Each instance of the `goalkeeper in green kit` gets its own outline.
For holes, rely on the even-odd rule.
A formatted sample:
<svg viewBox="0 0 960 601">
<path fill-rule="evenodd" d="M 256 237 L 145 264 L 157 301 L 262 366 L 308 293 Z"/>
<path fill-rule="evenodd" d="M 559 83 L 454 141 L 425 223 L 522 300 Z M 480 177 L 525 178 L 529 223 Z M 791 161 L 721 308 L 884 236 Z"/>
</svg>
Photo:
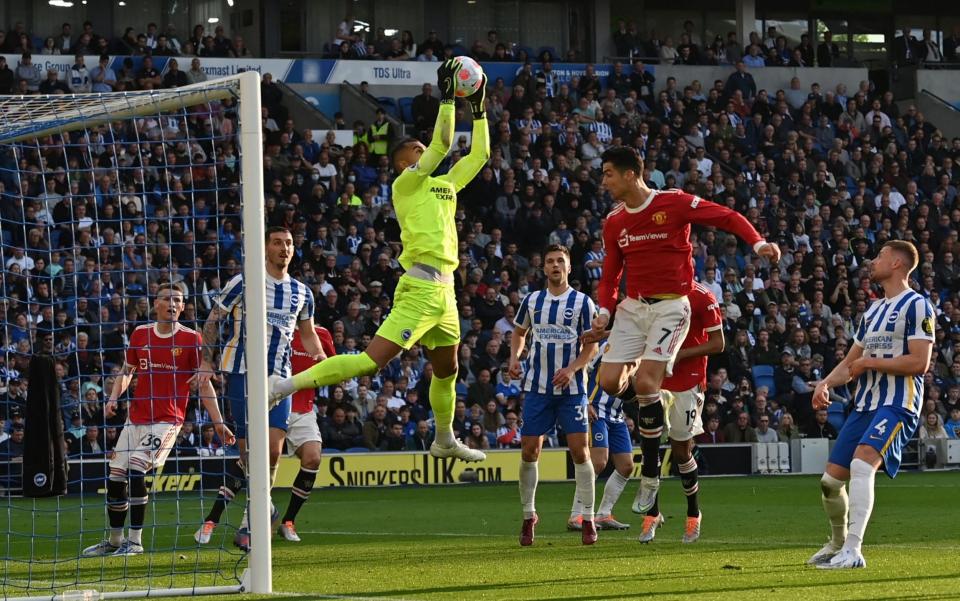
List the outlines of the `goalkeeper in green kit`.
<svg viewBox="0 0 960 601">
<path fill-rule="evenodd" d="M 405 271 L 396 288 L 391 312 L 363 353 L 330 357 L 311 368 L 288 378 L 271 376 L 270 383 L 270 405 L 298 390 L 327 386 L 360 376 L 374 374 L 400 353 L 419 341 L 426 349 L 433 368 L 429 397 L 436 423 L 436 438 L 429 451 L 435 457 L 455 457 L 465 461 L 482 461 L 486 454 L 462 445 L 453 435 L 452 424 L 455 402 L 455 382 L 458 371 L 457 355 L 460 333 L 453 274 L 458 265 L 458 239 L 455 222 L 458 192 L 478 174 L 489 158 L 488 124 L 485 116 L 484 99 L 487 80 L 484 74 L 479 90 L 466 98 L 473 112 L 473 129 L 471 151 L 454 165 L 446 175 L 433 178 L 432 173 L 446 156 L 453 142 L 455 113 L 454 101 L 461 64 L 456 58 L 445 62 L 437 69 L 441 102 L 431 144 L 428 148 L 416 139 L 406 138 L 397 142 L 390 154 L 393 167 L 399 175 L 393 184 L 393 204 L 400 225 L 403 250 L 398 260 Z"/>
</svg>

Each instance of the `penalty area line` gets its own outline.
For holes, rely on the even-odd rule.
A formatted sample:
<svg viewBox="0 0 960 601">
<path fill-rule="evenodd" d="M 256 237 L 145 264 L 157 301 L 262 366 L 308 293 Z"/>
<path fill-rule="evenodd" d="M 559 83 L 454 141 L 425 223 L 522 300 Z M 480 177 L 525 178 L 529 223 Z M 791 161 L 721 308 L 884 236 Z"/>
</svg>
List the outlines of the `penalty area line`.
<svg viewBox="0 0 960 601">
<path fill-rule="evenodd" d="M 382 532 L 360 531 L 310 530 L 297 530 L 301 534 L 340 536 L 363 536 L 367 537 L 390 536 L 406 537 L 411 536 L 436 537 L 472 538 L 513 538 L 514 534 L 468 533 L 446 532 Z M 746 546 L 783 547 L 815 547 L 817 542 L 789 541 L 782 541 L 774 543 L 764 540 L 714 540 L 702 537 L 700 541 L 709 544 Z M 870 548 L 889 548 L 943 550 L 960 550 L 960 545 L 932 545 L 928 543 L 911 544 L 907 543 L 871 543 Z M 572 538 L 566 533 L 538 534 L 538 538 Z M 626 538 L 616 537 L 625 541 Z"/>
</svg>

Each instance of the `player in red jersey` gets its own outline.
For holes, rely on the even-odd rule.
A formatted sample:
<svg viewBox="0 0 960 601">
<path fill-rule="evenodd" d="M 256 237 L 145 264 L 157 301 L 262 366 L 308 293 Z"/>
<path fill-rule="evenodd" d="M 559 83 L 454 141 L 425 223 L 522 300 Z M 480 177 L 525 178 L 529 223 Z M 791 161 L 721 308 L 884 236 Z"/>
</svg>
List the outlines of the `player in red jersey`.
<svg viewBox="0 0 960 601">
<path fill-rule="evenodd" d="M 688 503 L 686 527 L 681 542 L 692 543 L 699 539 L 701 519 L 698 498 L 698 479 L 697 464 L 692 454 L 694 437 L 703 432 L 701 415 L 706 385 L 707 357 L 722 351 L 724 347 L 723 319 L 718 302 L 713 293 L 699 283 L 694 283 L 688 296 L 691 312 L 690 327 L 677 355 L 673 374 L 662 381 L 662 388 L 671 393 L 672 400 L 668 409 L 669 437 L 674 462 L 678 465 L 682 487 Z M 656 529 L 663 521 L 658 505 L 658 492 L 654 489 L 652 500 L 643 498 L 649 492 L 641 486 L 632 507 L 636 513 L 644 513 L 643 506 L 647 506 L 640 541 L 649 542 L 654 538 Z M 645 455 L 643 461 L 649 460 Z"/>
<path fill-rule="evenodd" d="M 625 402 L 638 401 L 642 454 L 657 459 L 665 417 L 659 391 L 664 377 L 670 374 L 677 354 L 689 328 L 690 304 L 687 297 L 693 286 L 692 248 L 689 239 L 691 224 L 714 226 L 733 233 L 751 245 L 754 252 L 776 263 L 781 256 L 776 244 L 767 243 L 746 219 L 735 211 L 677 190 L 651 190 L 642 179 L 643 163 L 636 151 L 628 146 L 608 149 L 602 156 L 603 185 L 613 198 L 623 201 L 607 215 L 603 228 L 606 255 L 598 291 L 599 312 L 584 340 L 601 340 L 615 310 L 617 315 L 609 335 L 609 349 L 603 356 L 598 375 L 598 383 L 608 394 L 620 396 Z M 657 461 L 644 461 L 641 470 L 641 487 L 652 490 L 659 486 Z M 621 277 L 625 272 L 627 298 L 617 305 Z"/>
<path fill-rule="evenodd" d="M 184 306 L 185 289 L 182 284 L 162 284 L 153 303 L 157 318 L 155 323 L 142 325 L 134 330 L 127 345 L 124 369 L 116 379 L 104 409 L 107 418 L 115 415 L 119 396 L 129 387 L 133 376 L 137 375 L 136 385 L 130 398 L 127 422 L 120 434 L 111 460 L 107 491 L 107 504 L 110 526 L 110 537 L 84 550 L 83 556 L 134 555 L 143 553 L 142 532 L 148 495 L 144 477 L 150 470 L 162 468 L 176 440 L 185 416 L 191 390 L 197 383 L 195 376 L 200 367 L 202 341 L 200 333 L 177 323 Z M 234 434 L 223 423 L 213 386 L 208 380 L 200 386 L 199 395 L 222 442 L 228 446 L 235 442 Z M 130 524 L 128 538 L 124 539 L 123 530 L 128 507 L 130 511 Z"/>
<path fill-rule="evenodd" d="M 314 485 L 321 459 L 321 450 L 322 440 L 318 424 L 318 417 L 314 411 L 314 403 L 316 396 L 316 389 L 311 388 L 295 392 L 292 397 L 292 406 L 286 433 L 286 439 L 289 447 L 300 460 L 300 469 L 293 483 L 289 505 L 281 521 L 279 532 L 288 541 L 297 543 L 301 540 L 295 529 L 295 520 L 299 511 L 308 498 Z M 294 373 L 299 373 L 319 363 L 305 350 L 299 331 L 296 331 L 292 343 L 292 369 Z M 336 353 L 332 337 L 328 330 L 315 325 L 314 329 L 319 338 L 325 357 L 333 357 Z"/>
</svg>

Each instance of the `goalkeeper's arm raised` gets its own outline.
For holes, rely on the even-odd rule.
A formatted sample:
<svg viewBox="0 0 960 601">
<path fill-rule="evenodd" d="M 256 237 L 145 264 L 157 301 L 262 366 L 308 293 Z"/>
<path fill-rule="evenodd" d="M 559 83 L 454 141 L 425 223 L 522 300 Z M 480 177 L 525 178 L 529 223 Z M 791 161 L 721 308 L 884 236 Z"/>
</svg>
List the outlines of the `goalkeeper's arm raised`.
<svg viewBox="0 0 960 601">
<path fill-rule="evenodd" d="M 471 107 L 473 118 L 473 128 L 470 153 L 457 162 L 451 169 L 449 173 L 441 178 L 454 184 L 457 192 L 466 186 L 482 169 L 489 159 L 490 155 L 489 138 L 489 128 L 485 113 L 484 102 L 487 79 L 484 75 L 479 89 L 467 99 Z"/>
<path fill-rule="evenodd" d="M 411 194 L 415 192 L 424 178 L 432 174 L 446 156 L 453 142 L 455 118 L 455 97 L 457 74 L 461 66 L 459 61 L 451 59 L 443 63 L 438 69 L 438 84 L 441 94 L 441 102 L 431 143 L 423 152 L 416 164 L 402 171 L 395 181 L 394 186 L 395 191 L 401 194 Z"/>
</svg>

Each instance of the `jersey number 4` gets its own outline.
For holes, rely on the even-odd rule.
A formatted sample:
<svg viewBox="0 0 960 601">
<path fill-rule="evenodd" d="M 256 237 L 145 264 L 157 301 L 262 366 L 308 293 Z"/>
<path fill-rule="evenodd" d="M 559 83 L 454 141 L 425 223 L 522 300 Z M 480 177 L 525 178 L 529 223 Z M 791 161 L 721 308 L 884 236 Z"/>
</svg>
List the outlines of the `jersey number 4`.
<svg viewBox="0 0 960 601">
<path fill-rule="evenodd" d="M 879 435 L 884 436 L 886 431 L 888 419 L 885 418 L 876 424 L 875 427 Z"/>
</svg>

